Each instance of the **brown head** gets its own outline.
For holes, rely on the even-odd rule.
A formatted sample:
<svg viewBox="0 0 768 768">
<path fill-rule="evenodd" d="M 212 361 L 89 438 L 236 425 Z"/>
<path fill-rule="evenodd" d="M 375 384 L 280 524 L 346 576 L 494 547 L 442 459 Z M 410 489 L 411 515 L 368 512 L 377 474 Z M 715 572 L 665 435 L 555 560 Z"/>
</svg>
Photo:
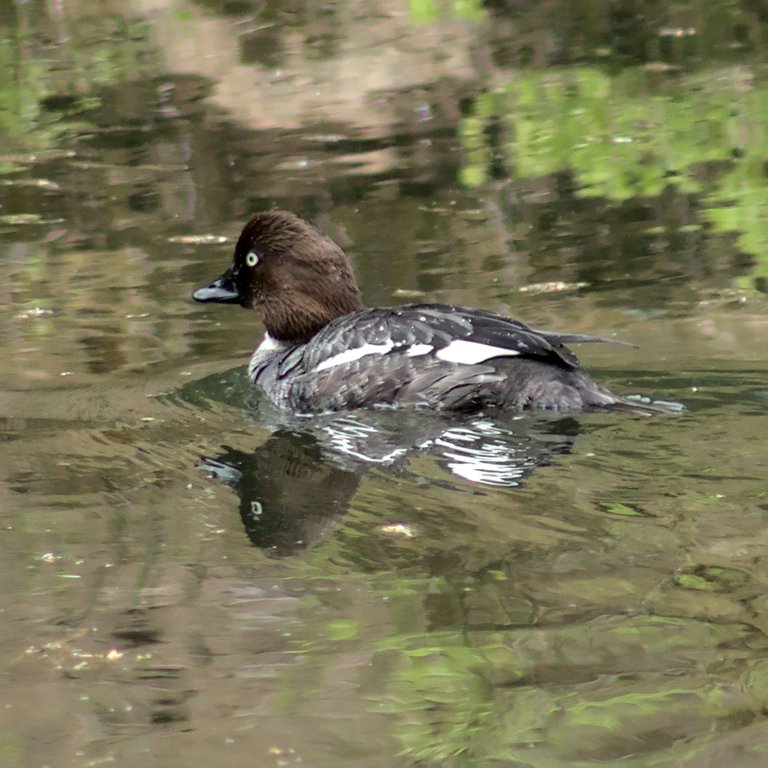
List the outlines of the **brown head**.
<svg viewBox="0 0 768 768">
<path fill-rule="evenodd" d="M 233 266 L 209 286 L 197 290 L 192 294 L 195 300 L 205 302 L 239 303 L 258 312 L 270 336 L 278 340 L 295 343 L 304 342 L 332 320 L 364 307 L 349 261 L 340 247 L 310 223 L 291 212 L 274 210 L 255 215 L 245 226 L 236 245 Z"/>
</svg>

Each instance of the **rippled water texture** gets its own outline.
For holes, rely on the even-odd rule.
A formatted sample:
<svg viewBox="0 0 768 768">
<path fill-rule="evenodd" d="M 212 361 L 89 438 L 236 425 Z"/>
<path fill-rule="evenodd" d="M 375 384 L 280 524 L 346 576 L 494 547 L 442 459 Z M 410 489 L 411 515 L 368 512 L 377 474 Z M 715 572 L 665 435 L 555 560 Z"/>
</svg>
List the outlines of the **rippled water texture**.
<svg viewBox="0 0 768 768">
<path fill-rule="evenodd" d="M 81 767 L 338 766 L 353 768 L 666 766 L 755 768 L 768 764 L 768 466 L 768 260 L 768 89 L 765 15 L 757 2 L 547 2 L 152 0 L 6 0 L 0 4 L 0 356 L 0 765 Z M 586 367 L 615 391 L 686 403 L 685 415 L 649 419 L 617 414 L 483 414 L 471 417 L 374 411 L 307 419 L 276 413 L 246 385 L 243 366 L 264 329 L 240 308 L 192 304 L 189 292 L 221 272 L 247 215 L 275 204 L 312 218 L 348 250 L 370 306 L 433 300 L 511 313 L 537 327 L 613 336 L 639 346 L 591 345 L 578 350 Z"/>
</svg>

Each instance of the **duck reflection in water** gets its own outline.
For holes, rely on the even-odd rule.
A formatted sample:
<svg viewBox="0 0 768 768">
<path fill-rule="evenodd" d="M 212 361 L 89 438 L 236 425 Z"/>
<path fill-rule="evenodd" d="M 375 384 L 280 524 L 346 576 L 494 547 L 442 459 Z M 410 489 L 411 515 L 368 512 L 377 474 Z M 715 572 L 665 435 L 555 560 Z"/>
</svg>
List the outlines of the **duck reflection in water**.
<svg viewBox="0 0 768 768">
<path fill-rule="evenodd" d="M 444 484 L 460 486 L 467 481 L 483 485 L 517 487 L 538 466 L 549 463 L 554 455 L 568 453 L 579 430 L 579 421 L 569 417 L 513 417 L 501 421 L 479 416 L 471 419 L 411 418 L 408 425 L 393 425 L 391 414 L 368 412 L 364 416 L 347 414 L 311 419 L 311 426 L 304 421 L 299 429 L 281 427 L 251 453 L 225 447 L 220 456 L 204 458 L 199 466 L 232 487 L 238 493 L 240 514 L 247 534 L 253 544 L 277 556 L 295 555 L 324 537 L 346 512 L 362 478 L 373 466 L 406 479 L 409 475 L 418 482 L 418 474 L 409 470 L 409 457 L 415 448 L 420 456 L 429 455 L 446 473 Z"/>
<path fill-rule="evenodd" d="M 231 486 L 238 493 L 240 515 L 248 536 L 254 545 L 280 555 L 290 555 L 302 550 L 314 541 L 319 540 L 331 525 L 344 514 L 359 482 L 358 474 L 323 459 L 319 444 L 311 434 L 280 430 L 272 435 L 251 454 L 228 447 L 216 459 L 204 458 L 200 466 Z"/>
</svg>

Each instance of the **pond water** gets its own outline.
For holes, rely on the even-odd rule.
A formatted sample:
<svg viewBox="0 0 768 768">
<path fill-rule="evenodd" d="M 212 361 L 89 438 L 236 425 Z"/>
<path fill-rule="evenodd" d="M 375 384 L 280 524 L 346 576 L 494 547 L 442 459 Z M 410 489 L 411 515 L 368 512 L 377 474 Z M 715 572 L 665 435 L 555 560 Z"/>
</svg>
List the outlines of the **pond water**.
<svg viewBox="0 0 768 768">
<path fill-rule="evenodd" d="M 759 3 L 534 2 L 157 0 L 9 0 L 0 6 L 0 264 L 2 275 L 0 502 L 0 764 L 4 766 L 533 766 L 764 766 L 768 760 L 768 412 L 768 80 L 765 65 L 768 23 Z M 221 272 L 248 214 L 275 205 L 309 216 L 348 250 L 369 306 L 440 300 L 512 314 L 537 327 L 613 336 L 639 346 L 585 346 L 578 351 L 587 369 L 616 392 L 683 402 L 688 412 L 658 419 L 609 414 L 483 414 L 470 417 L 372 412 L 293 420 L 264 404 L 245 382 L 244 364 L 264 329 L 240 308 L 193 304 L 190 291 Z"/>
</svg>

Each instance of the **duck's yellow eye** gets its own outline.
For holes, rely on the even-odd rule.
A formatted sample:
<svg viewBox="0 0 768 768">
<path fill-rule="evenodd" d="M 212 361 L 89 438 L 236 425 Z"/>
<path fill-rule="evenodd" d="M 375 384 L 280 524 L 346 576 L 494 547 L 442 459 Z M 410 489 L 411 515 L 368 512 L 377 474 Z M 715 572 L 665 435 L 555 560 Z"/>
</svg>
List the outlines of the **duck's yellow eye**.
<svg viewBox="0 0 768 768">
<path fill-rule="evenodd" d="M 247 266 L 252 268 L 256 266 L 259 262 L 259 255 L 252 251 L 247 254 L 245 259 Z"/>
</svg>

